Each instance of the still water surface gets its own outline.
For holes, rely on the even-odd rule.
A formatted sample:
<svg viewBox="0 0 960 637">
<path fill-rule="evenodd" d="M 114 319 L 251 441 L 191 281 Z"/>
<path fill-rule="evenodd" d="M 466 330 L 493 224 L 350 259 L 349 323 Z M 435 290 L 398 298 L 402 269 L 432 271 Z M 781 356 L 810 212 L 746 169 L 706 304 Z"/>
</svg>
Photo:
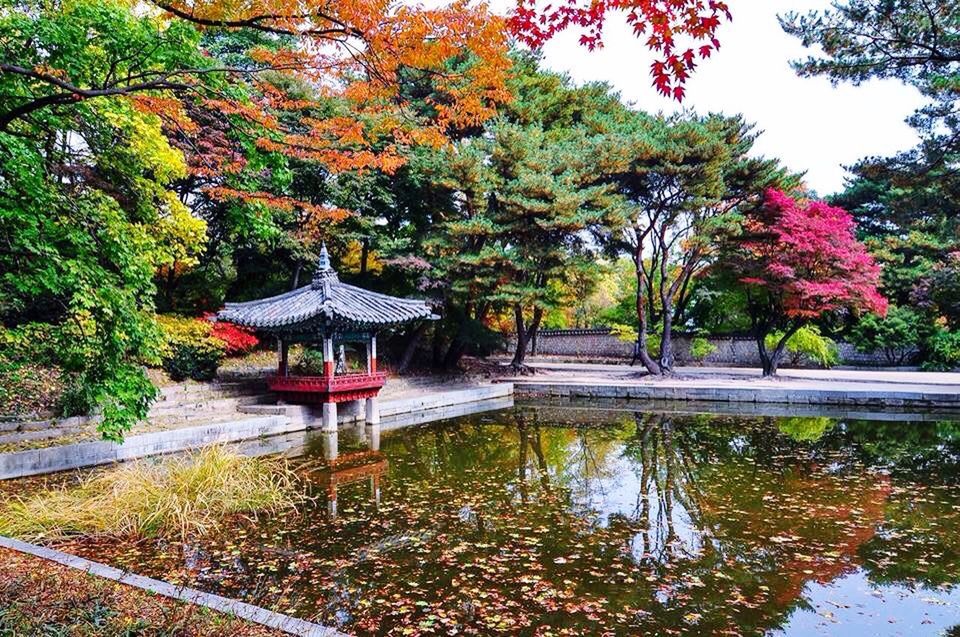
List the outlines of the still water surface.
<svg viewBox="0 0 960 637">
<path fill-rule="evenodd" d="M 298 460 L 315 499 L 295 513 L 234 523 L 225 533 L 191 545 L 144 542 L 131 546 L 84 542 L 69 549 L 147 574 L 242 599 L 359 634 L 690 635 L 960 635 L 960 421 L 884 422 L 818 417 L 785 418 L 655 413 L 597 408 L 521 406 L 382 434 L 378 443 L 340 433 L 338 457 L 332 461 L 329 440 L 315 437 Z"/>
</svg>

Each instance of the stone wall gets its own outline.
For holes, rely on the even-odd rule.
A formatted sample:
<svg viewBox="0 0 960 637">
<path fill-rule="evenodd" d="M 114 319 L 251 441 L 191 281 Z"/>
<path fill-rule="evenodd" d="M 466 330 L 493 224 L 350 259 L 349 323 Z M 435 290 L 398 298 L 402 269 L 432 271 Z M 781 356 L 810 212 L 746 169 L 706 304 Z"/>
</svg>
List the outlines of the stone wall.
<svg viewBox="0 0 960 637">
<path fill-rule="evenodd" d="M 537 335 L 536 355 L 590 359 L 601 358 L 631 359 L 634 344 L 621 341 L 606 328 L 594 329 L 544 330 Z M 708 337 L 715 350 L 700 361 L 694 361 L 689 352 L 693 336 L 684 334 L 674 336 L 675 355 L 678 365 L 739 366 L 761 366 L 756 344 L 751 336 L 724 336 Z M 890 365 L 882 353 L 859 353 L 850 343 L 838 343 L 841 365 L 878 367 Z M 515 345 L 515 339 L 510 339 L 509 352 Z"/>
</svg>

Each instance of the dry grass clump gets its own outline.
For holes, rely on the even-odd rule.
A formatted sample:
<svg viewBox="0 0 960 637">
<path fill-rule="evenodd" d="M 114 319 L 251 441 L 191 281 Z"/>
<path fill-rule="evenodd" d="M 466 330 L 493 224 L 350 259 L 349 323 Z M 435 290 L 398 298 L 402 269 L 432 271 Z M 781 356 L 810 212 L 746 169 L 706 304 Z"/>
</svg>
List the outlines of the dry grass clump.
<svg viewBox="0 0 960 637">
<path fill-rule="evenodd" d="M 187 455 L 133 462 L 93 475 L 77 486 L 49 490 L 25 497 L 8 498 L 0 507 L 0 534 L 30 539 L 61 539 L 75 535 L 145 536 L 186 537 L 208 533 L 217 529 L 228 515 L 277 511 L 294 506 L 303 496 L 298 488 L 296 475 L 283 460 L 247 457 L 220 447 L 210 447 Z"/>
</svg>

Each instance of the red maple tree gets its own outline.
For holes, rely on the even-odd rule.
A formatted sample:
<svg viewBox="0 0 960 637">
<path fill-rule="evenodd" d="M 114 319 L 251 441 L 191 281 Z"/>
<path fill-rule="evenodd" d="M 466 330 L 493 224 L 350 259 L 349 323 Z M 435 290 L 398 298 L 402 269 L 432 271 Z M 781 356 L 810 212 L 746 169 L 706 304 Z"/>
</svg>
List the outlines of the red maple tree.
<svg viewBox="0 0 960 637">
<path fill-rule="evenodd" d="M 697 59 L 705 59 L 721 46 L 716 33 L 724 19 L 732 19 L 727 3 L 719 0 L 565 0 L 555 3 L 551 1 L 541 7 L 538 0 L 517 0 L 517 5 L 509 19 L 510 28 L 520 41 L 534 48 L 540 47 L 558 33 L 569 28 L 581 28 L 580 44 L 592 50 L 603 46 L 603 30 L 609 15 L 615 13 L 622 14 L 636 37 L 645 37 L 646 48 L 660 55 L 651 65 L 653 84 L 661 94 L 682 101 L 684 94 L 684 84 L 695 67 Z"/>
<path fill-rule="evenodd" d="M 878 290 L 880 268 L 863 244 L 855 239 L 855 221 L 847 211 L 824 202 L 794 197 L 786 193 L 771 189 L 766 192 L 763 203 L 745 215 L 742 232 L 728 262 L 741 283 L 745 284 L 753 331 L 757 341 L 765 376 L 774 375 L 789 338 L 805 325 L 827 313 L 839 311 L 866 311 L 886 314 L 887 301 Z M 767 335 L 779 330 L 782 334 L 772 352 L 766 346 Z"/>
</svg>

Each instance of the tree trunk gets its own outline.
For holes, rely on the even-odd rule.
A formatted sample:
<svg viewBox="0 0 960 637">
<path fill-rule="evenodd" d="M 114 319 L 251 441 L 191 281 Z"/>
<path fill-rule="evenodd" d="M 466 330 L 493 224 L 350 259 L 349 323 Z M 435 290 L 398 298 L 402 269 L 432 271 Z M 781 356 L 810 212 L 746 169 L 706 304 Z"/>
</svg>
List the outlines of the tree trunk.
<svg viewBox="0 0 960 637">
<path fill-rule="evenodd" d="M 442 368 L 444 357 L 444 353 L 443 349 L 444 345 L 443 331 L 435 323 L 433 331 L 433 335 L 431 345 L 431 360 L 433 369 L 438 369 Z"/>
<path fill-rule="evenodd" d="M 422 321 L 413 332 L 405 347 L 397 368 L 398 374 L 403 374 L 408 368 L 416 352 L 419 343 L 423 335 L 426 331 L 428 324 L 426 321 Z"/>
<path fill-rule="evenodd" d="M 444 357 L 442 366 L 445 371 L 452 371 L 457 369 L 466 349 L 466 343 L 459 337 L 452 341 Z"/>
<path fill-rule="evenodd" d="M 298 263 L 295 269 L 294 274 L 291 290 L 296 290 L 299 286 L 299 281 L 303 265 Z"/>
<path fill-rule="evenodd" d="M 766 338 L 766 333 L 756 332 L 755 338 L 758 345 L 758 349 L 761 362 L 762 372 L 762 377 L 768 377 L 776 375 L 776 365 L 771 359 L 770 354 L 766 348 L 765 340 Z"/>
<path fill-rule="evenodd" d="M 473 304 L 467 304 L 455 335 L 451 342 L 446 354 L 443 358 L 442 368 L 448 371 L 458 369 L 459 362 L 465 353 L 469 344 L 466 339 L 467 324 L 471 321 L 483 322 L 489 307 L 487 303 L 481 303 L 475 307 Z M 473 312 L 474 316 L 470 316 Z"/>
<path fill-rule="evenodd" d="M 517 303 L 514 307 L 515 322 L 517 339 L 513 358 L 511 364 L 515 368 L 519 368 L 522 366 L 527 346 L 527 335 L 521 306 Z"/>
<path fill-rule="evenodd" d="M 359 274 L 362 279 L 366 276 L 368 268 L 369 246 L 369 238 L 363 238 L 362 243 L 360 262 L 360 270 Z"/>
<path fill-rule="evenodd" d="M 165 295 L 167 303 L 167 311 L 175 311 L 176 309 L 175 305 L 174 292 L 176 278 L 175 273 L 175 263 L 169 267 L 165 283 Z"/>
<path fill-rule="evenodd" d="M 661 338 L 661 349 L 659 361 L 662 372 L 673 372 L 674 358 L 672 338 L 673 312 L 669 304 L 665 303 L 663 309 L 663 330 Z"/>
<path fill-rule="evenodd" d="M 766 342 L 767 330 L 756 330 L 755 335 L 758 345 L 761 362 L 763 377 L 775 377 L 780 363 L 786 350 L 787 341 L 803 326 L 803 323 L 795 323 L 785 331 L 783 335 L 777 343 L 772 352 L 767 349 Z"/>
<path fill-rule="evenodd" d="M 535 308 L 530 325 L 526 327 L 524 322 L 522 306 L 517 303 L 514 307 L 515 320 L 517 333 L 517 343 L 513 359 L 511 363 L 512 367 L 518 370 L 523 368 L 528 343 L 535 337 L 539 324 L 542 318 L 543 312 L 541 308 Z"/>
<path fill-rule="evenodd" d="M 646 309 L 646 277 L 643 268 L 642 255 L 639 251 L 635 258 L 637 282 L 636 307 L 638 319 L 638 336 L 637 341 L 638 357 L 649 373 L 655 375 L 661 375 L 662 371 L 659 365 L 650 355 L 647 340 L 647 333 L 648 325 Z"/>
</svg>

